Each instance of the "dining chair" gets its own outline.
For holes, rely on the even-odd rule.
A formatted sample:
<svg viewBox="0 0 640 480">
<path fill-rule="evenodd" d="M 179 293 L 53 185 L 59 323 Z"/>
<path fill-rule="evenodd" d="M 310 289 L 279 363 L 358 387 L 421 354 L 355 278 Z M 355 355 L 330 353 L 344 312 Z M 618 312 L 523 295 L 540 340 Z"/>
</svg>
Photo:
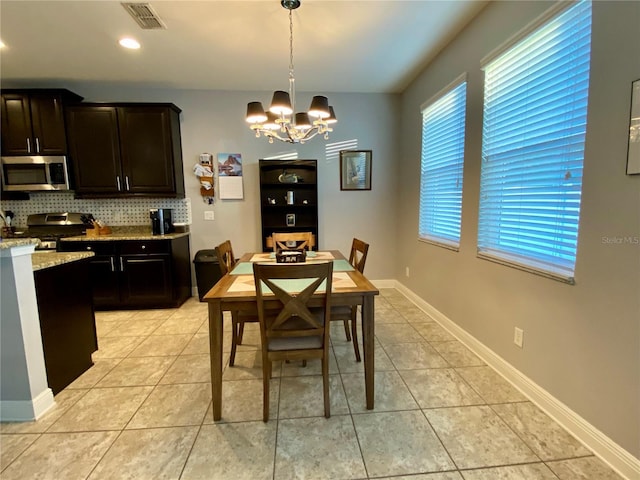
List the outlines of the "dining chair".
<svg viewBox="0 0 640 480">
<path fill-rule="evenodd" d="M 242 344 L 245 323 L 254 323 L 259 321 L 257 315 L 239 311 L 231 311 L 232 321 L 232 342 L 229 362 L 229 366 L 234 366 L 237 346 Z M 217 258 L 219 262 L 221 274 L 225 275 L 232 270 L 236 262 L 230 240 L 226 240 L 215 248 Z"/>
<path fill-rule="evenodd" d="M 269 418 L 269 391 L 273 361 L 320 358 L 322 365 L 324 408 L 325 417 L 330 418 L 329 381 L 329 347 L 330 313 L 333 262 L 325 262 L 310 264 L 266 264 L 254 263 L 253 268 L 262 347 L 263 403 L 263 421 L 267 422 Z M 310 304 L 313 297 L 313 306 Z"/>
<path fill-rule="evenodd" d="M 331 309 L 331 320 L 334 321 L 342 320 L 344 326 L 346 339 L 353 342 L 356 361 L 360 363 L 361 359 L 357 337 L 357 306 L 333 306 Z M 349 258 L 349 263 L 357 270 L 361 273 L 363 273 L 369 248 L 369 244 L 354 237 Z M 350 334 L 349 321 L 351 324 L 351 332 Z"/>
<path fill-rule="evenodd" d="M 293 232 L 279 233 L 273 232 L 272 237 L 273 251 L 276 252 L 280 249 L 285 250 L 300 249 L 311 250 L 315 245 L 315 239 L 312 232 Z"/>
</svg>

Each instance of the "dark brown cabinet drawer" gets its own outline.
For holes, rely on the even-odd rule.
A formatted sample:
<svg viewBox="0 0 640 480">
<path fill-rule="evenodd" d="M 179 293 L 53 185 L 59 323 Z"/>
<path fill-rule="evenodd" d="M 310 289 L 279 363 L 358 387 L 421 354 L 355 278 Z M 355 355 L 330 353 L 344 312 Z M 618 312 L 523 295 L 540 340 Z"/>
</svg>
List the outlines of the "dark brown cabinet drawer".
<svg viewBox="0 0 640 480">
<path fill-rule="evenodd" d="M 120 254 L 167 254 L 171 253 L 171 248 L 170 241 L 164 240 L 151 240 L 147 241 L 129 241 L 121 243 L 120 248 Z"/>
</svg>

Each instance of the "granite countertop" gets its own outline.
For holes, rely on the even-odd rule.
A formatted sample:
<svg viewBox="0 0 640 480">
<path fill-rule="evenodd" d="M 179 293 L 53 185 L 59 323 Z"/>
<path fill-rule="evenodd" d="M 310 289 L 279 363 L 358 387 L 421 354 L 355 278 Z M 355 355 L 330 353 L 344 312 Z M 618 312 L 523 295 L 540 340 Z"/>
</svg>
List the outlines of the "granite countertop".
<svg viewBox="0 0 640 480">
<path fill-rule="evenodd" d="M 0 249 L 8 249 L 19 246 L 32 245 L 37 245 L 41 242 L 37 239 L 33 238 L 2 238 L 0 241 Z"/>
<path fill-rule="evenodd" d="M 33 271 L 36 271 L 64 264 L 71 262 L 80 260 L 94 256 L 95 252 L 66 252 L 44 251 L 37 251 L 32 254 L 32 259 Z"/>
<path fill-rule="evenodd" d="M 150 228 L 146 226 L 140 227 L 118 227 L 114 226 L 112 229 L 112 233 L 106 235 L 92 236 L 82 235 L 70 237 L 65 237 L 59 240 L 64 242 L 71 241 L 111 241 L 134 240 L 140 240 L 144 241 L 151 240 L 169 240 L 178 238 L 188 236 L 190 232 L 183 232 L 160 235 L 153 235 Z"/>
</svg>

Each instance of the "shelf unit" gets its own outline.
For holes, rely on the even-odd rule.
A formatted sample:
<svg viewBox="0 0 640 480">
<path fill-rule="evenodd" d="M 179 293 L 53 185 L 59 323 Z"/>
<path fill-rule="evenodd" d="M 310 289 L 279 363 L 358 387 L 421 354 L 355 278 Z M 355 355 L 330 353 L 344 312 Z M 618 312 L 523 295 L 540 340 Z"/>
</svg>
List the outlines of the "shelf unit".
<svg viewBox="0 0 640 480">
<path fill-rule="evenodd" d="M 261 231 L 263 251 L 269 251 L 273 249 L 270 239 L 273 232 L 294 232 L 311 231 L 315 238 L 314 250 L 318 250 L 318 217 L 317 184 L 317 160 L 259 160 L 262 227 Z"/>
</svg>

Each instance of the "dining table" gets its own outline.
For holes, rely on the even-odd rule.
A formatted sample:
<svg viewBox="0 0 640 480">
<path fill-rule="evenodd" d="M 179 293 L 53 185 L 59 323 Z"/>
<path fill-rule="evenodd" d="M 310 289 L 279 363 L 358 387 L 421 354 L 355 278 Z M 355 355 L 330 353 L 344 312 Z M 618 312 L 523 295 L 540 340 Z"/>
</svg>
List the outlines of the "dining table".
<svg viewBox="0 0 640 480">
<path fill-rule="evenodd" d="M 242 311 L 258 315 L 253 269 L 253 262 L 276 263 L 275 254 L 266 252 L 245 253 L 230 271 L 225 275 L 204 295 L 203 300 L 208 303 L 212 398 L 213 420 L 217 421 L 222 419 L 223 337 L 224 311 Z M 375 313 L 374 298 L 380 292 L 363 274 L 354 268 L 338 250 L 307 252 L 305 263 L 333 261 L 334 265 L 332 283 L 331 302 L 332 306 L 350 306 L 359 305 L 361 312 L 366 406 L 368 410 L 374 409 L 374 355 L 375 351 L 374 336 Z M 275 298 L 266 302 L 278 302 Z"/>
</svg>

